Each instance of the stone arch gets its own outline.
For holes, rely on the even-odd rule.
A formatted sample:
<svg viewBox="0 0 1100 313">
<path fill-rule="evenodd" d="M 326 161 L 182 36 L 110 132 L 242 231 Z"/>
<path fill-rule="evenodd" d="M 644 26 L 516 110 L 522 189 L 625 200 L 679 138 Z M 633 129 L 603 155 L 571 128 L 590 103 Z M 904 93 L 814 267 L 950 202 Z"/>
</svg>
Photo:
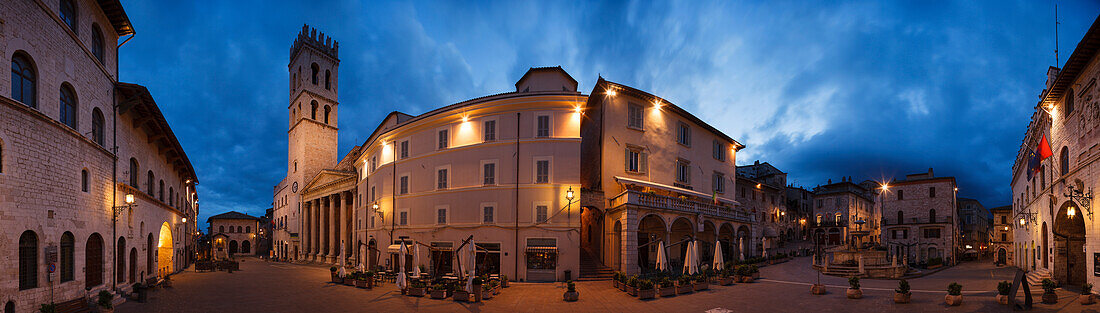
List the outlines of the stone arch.
<svg viewBox="0 0 1100 313">
<path fill-rule="evenodd" d="M 1038 256 L 1041 256 L 1042 268 L 1049 268 L 1048 255 L 1048 230 L 1047 223 L 1044 221 L 1041 226 L 1041 242 L 1038 250 L 1039 250 Z"/>
<path fill-rule="evenodd" d="M 703 220 L 703 231 L 698 233 L 696 237 L 699 245 L 698 250 L 700 257 L 698 261 L 705 265 L 713 264 L 714 256 L 714 247 L 717 237 L 717 229 L 712 221 L 708 220 Z"/>
<path fill-rule="evenodd" d="M 239 253 L 239 249 L 238 242 L 235 240 L 231 240 L 229 241 L 228 252 L 230 256 L 232 256 L 238 253 Z"/>
<path fill-rule="evenodd" d="M 161 225 L 161 227 L 159 235 L 157 257 L 158 255 L 157 266 L 157 273 L 158 277 L 163 277 L 174 271 L 173 262 L 172 262 L 174 253 L 173 244 L 173 236 L 169 224 L 166 222 Z"/>
<path fill-rule="evenodd" d="M 124 236 L 120 236 L 117 240 L 115 255 L 116 263 L 115 269 L 116 277 L 116 282 L 120 282 L 125 280 L 125 262 L 124 258 L 126 250 L 126 241 Z"/>
<path fill-rule="evenodd" d="M 721 245 L 723 256 L 723 261 L 728 263 L 733 261 L 736 253 L 734 249 L 736 246 L 736 236 L 732 224 L 728 222 L 724 222 L 718 227 L 717 241 L 719 245 Z"/>
<path fill-rule="evenodd" d="M 153 259 L 154 261 L 153 237 L 152 233 L 148 233 L 147 237 L 146 250 L 146 273 L 152 273 L 154 270 L 154 264 Z"/>
<path fill-rule="evenodd" d="M 92 233 L 88 239 L 85 248 L 85 287 L 89 289 L 103 283 L 103 264 L 104 260 L 103 251 L 103 238 L 97 233 Z"/>
<path fill-rule="evenodd" d="M 129 278 L 128 282 L 133 283 L 137 279 L 136 275 L 137 263 L 137 252 L 136 247 L 131 247 L 129 255 L 129 264 L 128 273 Z"/>
<path fill-rule="evenodd" d="M 613 268 L 621 271 L 625 270 L 622 267 L 622 224 L 620 220 L 616 220 L 613 226 L 611 234 L 612 234 L 610 252 L 612 260 L 611 261 Z"/>
<path fill-rule="evenodd" d="M 742 225 L 737 228 L 736 235 L 736 243 L 737 245 L 736 250 L 738 254 L 738 259 L 743 260 L 746 258 L 751 257 L 752 253 L 752 246 L 751 229 L 746 225 Z"/>
<path fill-rule="evenodd" d="M 1080 286 L 1087 281 L 1086 257 L 1084 249 L 1086 230 L 1082 213 L 1074 201 L 1070 200 L 1064 202 L 1055 215 L 1053 231 L 1054 239 L 1054 277 L 1058 282 L 1072 286 Z"/>
<path fill-rule="evenodd" d="M 655 268 L 656 262 L 658 242 L 666 242 L 668 234 L 668 229 L 663 218 L 655 214 L 650 214 L 639 219 L 637 236 L 638 248 L 638 265 L 641 269 L 646 270 Z"/>
<path fill-rule="evenodd" d="M 251 252 L 251 243 L 247 240 L 243 240 L 241 243 L 241 253 L 244 254 L 250 254 Z"/>
<path fill-rule="evenodd" d="M 669 230 L 669 239 L 670 243 L 668 245 L 669 251 L 668 255 L 669 259 L 669 265 L 673 268 L 679 268 L 683 266 L 686 254 L 688 251 L 685 240 L 694 239 L 696 235 L 695 228 L 695 224 L 687 218 L 683 217 L 675 217 L 670 225 Z"/>
<path fill-rule="evenodd" d="M 592 256 L 592 259 L 602 262 L 612 263 L 609 257 L 605 260 L 603 243 L 604 229 L 604 224 L 603 213 L 598 208 L 590 206 L 585 206 L 581 208 L 580 217 L 581 229 L 581 247 L 584 252 Z"/>
</svg>

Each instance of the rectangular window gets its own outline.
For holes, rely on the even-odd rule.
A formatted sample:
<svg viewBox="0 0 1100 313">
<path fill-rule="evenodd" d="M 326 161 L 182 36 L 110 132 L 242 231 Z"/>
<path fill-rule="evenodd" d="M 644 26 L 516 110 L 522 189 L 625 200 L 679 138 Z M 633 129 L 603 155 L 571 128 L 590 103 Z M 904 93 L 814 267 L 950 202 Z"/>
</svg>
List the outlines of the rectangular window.
<svg viewBox="0 0 1100 313">
<path fill-rule="evenodd" d="M 548 217 L 548 206 L 546 205 L 537 205 L 535 209 L 535 219 L 536 223 L 542 223 L 547 221 Z"/>
<path fill-rule="evenodd" d="M 897 200 L 904 200 L 904 195 L 903 190 L 898 190 L 897 196 Z"/>
<path fill-rule="evenodd" d="M 930 228 L 924 230 L 924 238 L 940 238 L 940 229 L 938 228 Z"/>
<path fill-rule="evenodd" d="M 936 191 L 935 187 L 930 187 L 929 190 L 929 197 L 931 198 L 935 198 L 936 195 Z"/>
<path fill-rule="evenodd" d="M 535 183 L 540 184 L 544 184 L 549 183 L 550 161 L 548 160 L 536 160 L 536 170 Z"/>
<path fill-rule="evenodd" d="M 484 206 L 483 209 L 483 223 L 489 224 L 494 222 L 494 206 Z"/>
<path fill-rule="evenodd" d="M 677 170 L 677 174 L 676 178 L 678 182 L 686 184 L 690 184 L 690 163 L 684 160 L 678 160 L 676 166 Z"/>
<path fill-rule="evenodd" d="M 448 187 L 448 170 L 446 169 L 438 169 L 437 172 L 437 189 L 447 189 Z"/>
<path fill-rule="evenodd" d="M 371 161 L 371 172 L 373 173 L 377 170 L 378 164 L 377 160 L 377 156 L 372 156 Z"/>
<path fill-rule="evenodd" d="M 445 208 L 438 208 L 437 211 L 437 224 L 446 224 L 447 222 L 447 209 Z"/>
<path fill-rule="evenodd" d="M 550 126 L 550 115 L 541 115 L 537 117 L 537 130 L 536 137 L 550 137 L 551 133 Z"/>
<path fill-rule="evenodd" d="M 644 110 L 642 106 L 631 102 L 628 106 L 628 127 L 640 130 L 644 130 L 644 123 L 643 114 Z"/>
<path fill-rule="evenodd" d="M 485 163 L 483 166 L 483 185 L 495 185 L 495 163 Z"/>
<path fill-rule="evenodd" d="M 626 160 L 626 171 L 630 173 L 645 173 L 647 170 L 647 155 L 642 148 L 634 147 L 628 147 L 625 152 Z"/>
<path fill-rule="evenodd" d="M 483 141 L 492 141 L 496 140 L 495 132 L 496 120 L 489 120 L 484 122 L 483 133 Z"/>
<path fill-rule="evenodd" d="M 713 176 L 713 187 L 715 192 L 718 193 L 724 193 L 725 190 L 724 185 L 724 174 L 720 173 L 714 173 Z"/>
<path fill-rule="evenodd" d="M 369 222 L 370 224 L 370 228 L 375 228 L 375 216 L 370 216 Z"/>
<path fill-rule="evenodd" d="M 398 224 L 403 226 L 408 225 L 408 213 L 407 211 L 403 211 L 399 213 L 399 217 Z"/>
<path fill-rule="evenodd" d="M 370 193 L 370 201 L 373 202 L 376 200 L 376 188 L 375 186 L 371 186 Z"/>
<path fill-rule="evenodd" d="M 717 160 L 724 161 L 725 159 L 725 152 L 724 145 L 719 141 L 714 139 L 713 144 L 713 157 Z"/>
<path fill-rule="evenodd" d="M 687 146 L 691 146 L 691 130 L 689 126 L 685 123 L 679 123 L 678 132 L 678 143 Z"/>
<path fill-rule="evenodd" d="M 399 190 L 400 194 L 405 195 L 403 194 L 408 194 L 409 180 L 409 176 L 405 175 L 400 177 L 399 182 Z"/>
<path fill-rule="evenodd" d="M 408 140 L 404 140 L 406 141 L 401 141 L 400 146 L 400 158 L 403 159 L 407 158 L 409 154 L 409 144 Z"/>
<path fill-rule="evenodd" d="M 445 129 L 444 130 L 440 130 L 438 133 L 438 149 L 445 149 L 449 147 L 449 131 Z"/>
</svg>

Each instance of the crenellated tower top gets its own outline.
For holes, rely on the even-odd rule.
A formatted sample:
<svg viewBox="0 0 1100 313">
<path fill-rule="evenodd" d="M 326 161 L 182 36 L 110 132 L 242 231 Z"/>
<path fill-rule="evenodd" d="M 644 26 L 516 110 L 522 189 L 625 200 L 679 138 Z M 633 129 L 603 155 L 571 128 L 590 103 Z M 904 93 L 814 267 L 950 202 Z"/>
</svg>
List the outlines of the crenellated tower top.
<svg viewBox="0 0 1100 313">
<path fill-rule="evenodd" d="M 302 47 L 304 45 L 308 45 L 316 49 L 334 59 L 339 59 L 338 56 L 339 43 L 326 36 L 323 32 L 318 32 L 316 29 L 304 24 L 301 31 L 293 43 L 290 52 L 290 57 L 292 61 Z"/>
</svg>

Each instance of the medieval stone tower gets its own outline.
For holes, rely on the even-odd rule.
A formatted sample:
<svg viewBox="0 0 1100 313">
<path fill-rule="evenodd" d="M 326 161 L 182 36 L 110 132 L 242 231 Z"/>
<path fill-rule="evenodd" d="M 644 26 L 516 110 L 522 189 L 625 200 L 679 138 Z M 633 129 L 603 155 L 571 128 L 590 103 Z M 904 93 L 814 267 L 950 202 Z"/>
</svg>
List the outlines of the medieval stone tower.
<svg viewBox="0 0 1100 313">
<path fill-rule="evenodd" d="M 338 135 L 338 43 L 305 24 L 291 47 L 288 69 L 290 73 L 290 90 L 288 111 L 289 115 L 287 181 L 304 185 L 321 170 L 335 167 L 338 161 L 337 149 Z"/>
</svg>

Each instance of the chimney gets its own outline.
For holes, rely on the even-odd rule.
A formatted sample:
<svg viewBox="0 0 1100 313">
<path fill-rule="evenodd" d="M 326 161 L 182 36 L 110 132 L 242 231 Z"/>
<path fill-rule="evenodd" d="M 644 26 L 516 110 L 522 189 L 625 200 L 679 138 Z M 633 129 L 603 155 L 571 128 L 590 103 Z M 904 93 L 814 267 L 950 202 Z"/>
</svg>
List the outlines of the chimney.
<svg viewBox="0 0 1100 313">
<path fill-rule="evenodd" d="M 827 184 L 832 184 L 831 179 L 828 179 Z"/>
<path fill-rule="evenodd" d="M 1049 66 L 1047 74 L 1046 89 L 1049 90 L 1060 72 L 1060 68 L 1053 66 Z"/>
<path fill-rule="evenodd" d="M 754 165 L 759 165 L 760 164 L 759 160 L 756 160 L 754 163 Z"/>
<path fill-rule="evenodd" d="M 933 168 L 930 167 L 928 170 L 928 178 L 933 178 L 935 177 L 933 173 Z"/>
</svg>

